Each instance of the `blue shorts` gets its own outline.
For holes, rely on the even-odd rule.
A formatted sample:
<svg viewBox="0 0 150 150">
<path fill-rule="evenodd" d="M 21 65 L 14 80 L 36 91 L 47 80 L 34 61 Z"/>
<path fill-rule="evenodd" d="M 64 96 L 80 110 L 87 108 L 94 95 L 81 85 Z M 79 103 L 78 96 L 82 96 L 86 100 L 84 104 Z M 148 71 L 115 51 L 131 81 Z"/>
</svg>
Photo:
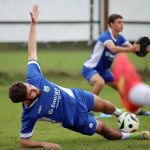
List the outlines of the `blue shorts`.
<svg viewBox="0 0 150 150">
<path fill-rule="evenodd" d="M 76 98 L 76 106 L 75 115 L 74 126 L 70 128 L 70 129 L 74 131 L 79 132 L 85 135 L 92 135 L 96 132 L 96 128 L 97 124 L 96 119 L 90 115 L 89 116 L 89 112 L 93 110 L 94 106 L 94 95 L 91 93 L 87 91 L 78 89 L 72 89 L 73 92 Z"/>
<path fill-rule="evenodd" d="M 111 70 L 109 69 L 106 70 L 102 72 L 103 71 L 98 71 L 93 68 L 88 68 L 84 66 L 83 66 L 82 70 L 82 74 L 87 81 L 90 82 L 91 82 L 91 80 L 92 76 L 98 73 L 104 80 L 106 83 L 111 82 L 115 81 L 114 80 L 114 78 Z"/>
</svg>

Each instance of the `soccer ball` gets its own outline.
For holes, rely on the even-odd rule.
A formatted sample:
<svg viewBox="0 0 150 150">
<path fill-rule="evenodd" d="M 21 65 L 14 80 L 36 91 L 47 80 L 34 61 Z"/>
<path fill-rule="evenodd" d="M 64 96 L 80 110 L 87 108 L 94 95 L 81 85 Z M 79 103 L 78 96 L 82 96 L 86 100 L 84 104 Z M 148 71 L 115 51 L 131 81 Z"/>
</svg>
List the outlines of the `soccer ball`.
<svg viewBox="0 0 150 150">
<path fill-rule="evenodd" d="M 117 123 L 120 130 L 121 131 L 125 133 L 130 133 L 138 130 L 139 126 L 139 120 L 137 116 L 135 114 L 127 112 L 125 112 L 121 114 L 118 118 Z"/>
</svg>

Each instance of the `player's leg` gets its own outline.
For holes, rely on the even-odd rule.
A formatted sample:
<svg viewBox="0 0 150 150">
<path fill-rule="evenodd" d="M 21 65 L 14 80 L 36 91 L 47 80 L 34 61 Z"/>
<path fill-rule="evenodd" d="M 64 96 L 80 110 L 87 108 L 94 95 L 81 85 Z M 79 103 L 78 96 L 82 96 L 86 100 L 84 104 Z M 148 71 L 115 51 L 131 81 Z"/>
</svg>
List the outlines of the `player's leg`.
<svg viewBox="0 0 150 150">
<path fill-rule="evenodd" d="M 105 83 L 107 84 L 107 85 L 114 89 L 118 91 L 118 89 L 115 83 L 114 82 Z"/>
<path fill-rule="evenodd" d="M 100 120 L 97 120 L 97 124 L 96 133 L 100 134 L 101 135 L 107 139 L 112 140 L 118 140 L 133 139 L 149 139 L 150 135 L 149 131 L 145 131 L 133 133 L 123 133 L 119 130 L 114 129 L 106 126 L 104 122 Z"/>
<path fill-rule="evenodd" d="M 118 140 L 122 138 L 122 133 L 120 131 L 106 126 L 104 122 L 100 120 L 97 120 L 97 124 L 96 133 L 100 134 L 101 135 L 107 139 L 112 140 Z"/>
<path fill-rule="evenodd" d="M 99 111 L 110 114 L 113 114 L 117 116 L 121 115 L 121 111 L 114 106 L 111 102 L 104 100 L 97 96 L 92 94 L 90 92 L 86 91 L 81 91 L 81 93 L 79 94 L 83 94 L 82 98 L 84 98 L 84 100 L 79 102 L 84 104 L 80 105 L 79 105 L 78 109 L 79 109 L 77 117 L 78 117 L 78 123 L 80 126 L 78 126 L 76 127 L 78 132 L 79 132 L 86 135 L 91 135 L 95 133 L 101 134 L 103 136 L 108 139 L 113 140 L 126 139 L 133 138 L 131 139 L 136 139 L 141 138 L 139 139 L 145 138 L 143 139 L 149 138 L 149 132 L 146 131 L 133 133 L 121 133 L 120 130 L 118 130 L 111 128 L 107 127 L 102 121 L 96 119 L 90 115 L 88 115 L 88 119 L 86 113 L 88 113 L 88 111 L 90 111 L 94 109 L 95 111 Z M 81 110 L 80 108 L 80 106 L 85 105 L 85 107 L 84 107 L 83 106 Z M 85 113 L 84 113 L 83 109 L 83 108 L 85 108 Z M 82 126 L 81 126 L 80 122 L 84 125 Z M 87 110 L 86 108 L 87 106 Z"/>
<path fill-rule="evenodd" d="M 92 68 L 88 68 L 84 66 L 83 66 L 82 70 L 82 74 L 85 79 L 93 86 L 92 93 L 97 94 L 95 95 L 99 95 L 99 94 L 103 87 L 105 83 L 104 79 L 99 74 L 96 70 Z"/>
<path fill-rule="evenodd" d="M 114 85 L 116 84 L 113 84 L 114 78 L 112 71 L 109 69 L 108 69 L 103 72 L 97 72 L 99 73 L 94 75 L 96 76 L 92 76 L 91 81 L 92 85 L 93 83 L 93 88 L 92 93 L 96 94 L 97 96 L 99 92 L 100 94 L 100 92 L 104 86 L 105 82 L 106 83 L 110 86 L 115 89 L 118 88 Z"/>
<path fill-rule="evenodd" d="M 114 76 L 111 70 L 109 69 L 105 70 L 105 71 L 102 76 L 103 76 L 104 79 L 107 85 L 116 90 L 118 90 L 116 85 L 114 81 L 115 81 Z"/>
<path fill-rule="evenodd" d="M 105 82 L 103 78 L 97 73 L 98 74 L 94 74 L 91 78 L 91 80 L 90 80 L 92 85 L 93 85 L 92 93 L 95 93 L 93 94 L 99 95 L 99 94 L 104 86 L 105 84 Z"/>
<path fill-rule="evenodd" d="M 121 113 L 122 113 L 120 109 L 116 108 L 116 106 L 109 101 L 103 99 L 95 95 L 94 96 L 94 107 L 93 111 L 98 112 L 102 112 L 108 114 L 113 114 L 117 116 L 121 115 Z"/>
</svg>

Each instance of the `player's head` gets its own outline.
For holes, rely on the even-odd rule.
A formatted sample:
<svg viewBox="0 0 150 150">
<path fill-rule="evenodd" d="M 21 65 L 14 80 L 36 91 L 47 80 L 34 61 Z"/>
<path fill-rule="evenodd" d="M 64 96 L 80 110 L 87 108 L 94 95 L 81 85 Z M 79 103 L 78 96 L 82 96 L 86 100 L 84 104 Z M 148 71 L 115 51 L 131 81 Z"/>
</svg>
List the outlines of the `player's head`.
<svg viewBox="0 0 150 150">
<path fill-rule="evenodd" d="M 111 28 L 116 31 L 119 32 L 121 32 L 123 29 L 123 25 L 124 21 L 123 23 L 123 17 L 121 15 L 117 14 L 114 14 L 110 15 L 108 19 L 108 23 L 110 27 Z"/>
<path fill-rule="evenodd" d="M 30 84 L 23 82 L 18 81 L 18 82 L 13 83 L 9 89 L 9 98 L 13 101 L 11 102 L 17 103 L 25 101 L 28 101 L 33 100 L 37 98 L 39 94 L 39 90 L 34 86 Z"/>
</svg>

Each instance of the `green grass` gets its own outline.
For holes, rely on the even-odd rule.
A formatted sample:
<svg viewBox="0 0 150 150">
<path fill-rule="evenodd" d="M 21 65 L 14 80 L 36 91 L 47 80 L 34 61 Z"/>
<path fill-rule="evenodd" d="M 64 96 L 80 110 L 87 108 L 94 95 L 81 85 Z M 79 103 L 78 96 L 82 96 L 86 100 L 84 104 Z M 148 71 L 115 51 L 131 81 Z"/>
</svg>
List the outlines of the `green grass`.
<svg viewBox="0 0 150 150">
<path fill-rule="evenodd" d="M 0 142 L 0 150 L 14 150 L 21 149 L 19 146 L 19 133 L 21 125 L 21 114 L 22 110 L 21 108 L 21 104 L 12 104 L 8 98 L 7 92 L 9 85 L 13 81 L 18 80 L 25 79 L 27 56 L 26 51 L 22 50 L 18 51 L 4 51 L 0 52 L 0 71 L 7 74 L 3 75 L 0 74 L 0 80 L 10 79 L 3 82 L 0 86 L 0 133 L 1 137 Z M 95 135 L 91 137 L 82 135 L 78 133 L 73 132 L 63 128 L 59 127 L 59 125 L 54 125 L 50 123 L 44 122 L 38 122 L 35 128 L 33 139 L 35 140 L 51 142 L 61 144 L 64 150 L 89 150 L 94 149 L 113 150 L 111 149 L 120 150 L 126 150 L 130 149 L 137 150 L 148 150 L 150 146 L 150 142 L 148 141 L 135 140 L 121 141 L 109 141 L 98 135 Z M 90 51 L 69 50 L 65 51 L 53 50 L 40 50 L 38 54 L 41 67 L 45 74 L 48 79 L 62 86 L 67 87 L 77 87 L 82 88 L 87 90 L 91 90 L 91 86 L 84 80 L 80 74 L 82 63 L 89 57 Z M 102 97 L 111 101 L 119 107 L 122 107 L 119 97 L 116 91 L 106 86 L 103 90 L 101 94 Z M 139 58 L 134 55 L 130 55 L 136 67 L 143 69 L 145 68 L 144 63 L 144 59 L 147 61 L 150 60 L 149 55 L 145 59 Z M 150 117 L 140 117 L 140 126 L 139 130 L 150 130 L 149 124 L 150 120 Z M 117 128 L 117 123 L 115 117 L 112 118 L 102 119 L 111 127 Z M 148 110 L 149 106 L 144 109 Z M 6 78 L 8 74 L 10 77 Z M 49 70 L 49 73 L 45 73 Z M 61 74 L 62 72 L 67 74 Z"/>
<path fill-rule="evenodd" d="M 53 50 L 49 49 L 45 50 L 43 49 L 38 51 L 38 57 L 43 71 L 44 70 L 50 69 L 53 70 L 61 70 L 74 73 L 80 73 L 83 62 L 88 59 L 92 51 L 88 50 L 81 50 L 77 49 L 71 50 L 61 50 L 56 48 Z M 15 50 L 10 51 L 6 51 L 2 50 L 4 51 L 0 51 L 0 71 L 4 71 L 12 73 L 17 71 L 24 72 L 25 72 L 27 60 L 27 51 L 23 50 L 13 51 Z M 150 58 L 150 54 L 145 57 L 138 57 L 134 54 L 130 54 L 129 56 L 132 60 L 137 69 L 144 69 L 145 67 L 150 68 L 150 64 L 149 62 Z"/>
</svg>

